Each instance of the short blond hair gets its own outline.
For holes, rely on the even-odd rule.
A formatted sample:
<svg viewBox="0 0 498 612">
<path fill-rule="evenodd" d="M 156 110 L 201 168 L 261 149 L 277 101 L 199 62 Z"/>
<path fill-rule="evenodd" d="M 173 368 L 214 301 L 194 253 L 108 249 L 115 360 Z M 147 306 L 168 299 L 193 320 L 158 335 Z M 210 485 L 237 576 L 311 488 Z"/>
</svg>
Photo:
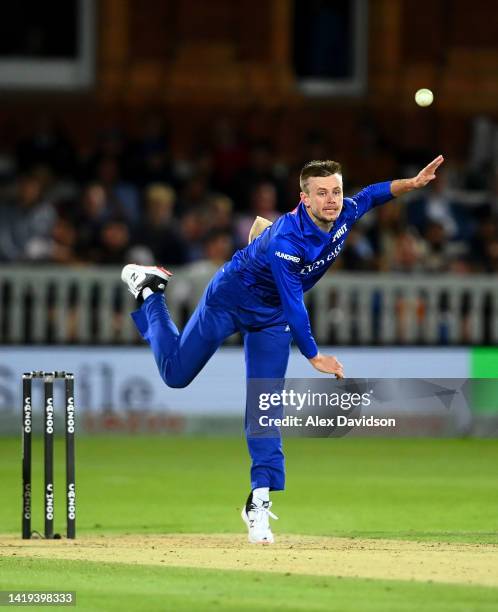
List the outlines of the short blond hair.
<svg viewBox="0 0 498 612">
<path fill-rule="evenodd" d="M 174 203 L 176 196 L 175 192 L 169 185 L 161 183 L 153 183 L 148 185 L 145 192 L 145 197 L 147 201 L 158 201 L 162 203 L 166 203 L 171 206 Z"/>
<path fill-rule="evenodd" d="M 325 177 L 337 174 L 335 173 L 342 175 L 342 168 L 340 163 L 330 160 L 314 160 L 307 163 L 302 169 L 300 175 L 300 190 L 308 195 L 308 180 L 312 177 Z"/>
</svg>

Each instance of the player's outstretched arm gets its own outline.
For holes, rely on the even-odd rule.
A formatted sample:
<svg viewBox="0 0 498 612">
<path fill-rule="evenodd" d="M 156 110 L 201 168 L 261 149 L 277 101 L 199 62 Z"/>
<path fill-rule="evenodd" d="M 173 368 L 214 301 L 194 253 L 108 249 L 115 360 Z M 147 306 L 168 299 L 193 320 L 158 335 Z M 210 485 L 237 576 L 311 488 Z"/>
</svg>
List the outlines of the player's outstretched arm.
<svg viewBox="0 0 498 612">
<path fill-rule="evenodd" d="M 439 155 L 416 175 L 415 177 L 408 179 L 393 180 L 390 187 L 392 195 L 395 197 L 402 195 L 416 189 L 424 187 L 430 182 L 436 178 L 436 172 L 439 167 L 444 161 L 444 156 Z"/>
<path fill-rule="evenodd" d="M 310 363 L 319 371 L 323 373 L 334 374 L 338 378 L 344 378 L 344 372 L 342 364 L 333 356 L 325 355 L 319 353 L 314 357 L 309 359 Z"/>
</svg>

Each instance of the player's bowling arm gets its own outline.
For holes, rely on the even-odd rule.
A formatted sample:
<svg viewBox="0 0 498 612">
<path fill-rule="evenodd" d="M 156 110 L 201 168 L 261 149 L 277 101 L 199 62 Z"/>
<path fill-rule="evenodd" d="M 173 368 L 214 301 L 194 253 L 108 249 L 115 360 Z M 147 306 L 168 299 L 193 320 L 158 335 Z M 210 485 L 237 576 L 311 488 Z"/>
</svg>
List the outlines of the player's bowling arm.
<svg viewBox="0 0 498 612">
<path fill-rule="evenodd" d="M 393 198 L 391 187 L 392 183 L 389 181 L 385 181 L 367 186 L 351 198 L 355 208 L 355 220 L 359 219 L 366 213 L 373 208 L 377 206 L 385 203 Z"/>
</svg>

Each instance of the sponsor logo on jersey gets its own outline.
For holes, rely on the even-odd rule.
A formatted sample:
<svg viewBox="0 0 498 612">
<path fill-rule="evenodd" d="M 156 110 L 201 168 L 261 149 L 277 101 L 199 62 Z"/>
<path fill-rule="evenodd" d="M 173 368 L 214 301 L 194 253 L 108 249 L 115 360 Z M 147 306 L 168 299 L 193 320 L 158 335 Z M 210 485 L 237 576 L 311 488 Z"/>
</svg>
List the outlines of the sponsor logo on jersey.
<svg viewBox="0 0 498 612">
<path fill-rule="evenodd" d="M 342 240 L 327 256 L 321 259 L 315 261 L 310 264 L 306 265 L 300 270 L 300 274 L 308 274 L 313 272 L 320 268 L 326 264 L 334 260 L 339 254 L 344 244 L 345 240 Z"/>
<path fill-rule="evenodd" d="M 276 252 L 275 250 L 275 255 L 280 258 L 297 263 L 301 261 L 300 257 L 299 257 L 285 253 L 282 252 L 277 250 Z"/>
<path fill-rule="evenodd" d="M 335 233 L 333 236 L 332 242 L 336 240 L 345 234 L 348 228 L 347 229 L 347 224 L 343 224 Z"/>
</svg>

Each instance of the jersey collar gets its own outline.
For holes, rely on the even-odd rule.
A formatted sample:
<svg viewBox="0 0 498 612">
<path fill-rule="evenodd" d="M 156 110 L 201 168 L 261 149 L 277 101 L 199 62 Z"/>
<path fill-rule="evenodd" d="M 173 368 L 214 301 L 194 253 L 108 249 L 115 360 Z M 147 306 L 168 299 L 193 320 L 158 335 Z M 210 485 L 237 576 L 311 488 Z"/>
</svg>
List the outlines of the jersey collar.
<svg viewBox="0 0 498 612">
<path fill-rule="evenodd" d="M 316 225 L 309 215 L 303 202 L 301 201 L 298 206 L 298 214 L 299 214 L 304 235 L 311 236 L 318 238 L 324 243 L 330 240 L 332 230 L 335 225 L 335 222 L 330 231 L 331 232 L 326 232 Z"/>
</svg>

